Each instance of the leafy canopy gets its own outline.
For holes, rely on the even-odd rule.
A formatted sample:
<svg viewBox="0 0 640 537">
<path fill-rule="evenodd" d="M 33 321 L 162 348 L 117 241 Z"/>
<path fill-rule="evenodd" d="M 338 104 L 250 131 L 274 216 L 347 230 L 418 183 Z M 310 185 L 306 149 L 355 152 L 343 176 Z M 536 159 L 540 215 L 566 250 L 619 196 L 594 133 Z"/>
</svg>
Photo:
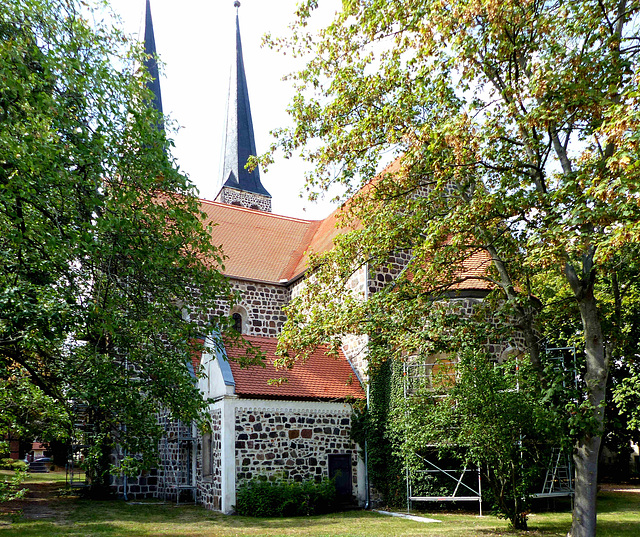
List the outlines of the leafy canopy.
<svg viewBox="0 0 640 537">
<path fill-rule="evenodd" d="M 0 266 L 0 380 L 14 402 L 27 403 L 18 392 L 29 390 L 47 413 L 52 405 L 68 416 L 74 403 L 81 403 L 106 450 L 117 443 L 149 464 L 153 459 L 158 431 L 155 415 L 161 409 L 185 420 L 195 419 L 204 403 L 193 381 L 191 361 L 204 337 L 228 326 L 218 307 L 220 300 L 234 300 L 230 288 L 219 272 L 223 263 L 222 251 L 211 245 L 198 204 L 195 188 L 174 164 L 160 119 L 151 107 L 142 48 L 94 14 L 95 6 L 73 0 L 6 0 L 0 8 Z M 20 428 L 19 411 L 2 405 L 0 423 L 3 430 Z M 68 418 L 66 431 L 50 431 L 49 437 L 69 437 Z"/>
<path fill-rule="evenodd" d="M 638 242 L 640 229 L 639 181 L 638 2 L 633 0 L 519 1 L 437 0 L 345 0 L 333 23 L 314 37 L 306 30 L 318 1 L 302 2 L 290 36 L 270 43 L 310 56 L 305 68 L 291 77 L 299 92 L 289 108 L 295 125 L 277 132 L 277 145 L 289 154 L 300 151 L 317 165 L 306 184 L 316 195 L 339 183 L 351 198 L 345 208 L 346 218 L 357 221 L 358 230 L 337 241 L 335 250 L 312 261 L 313 279 L 291 308 L 282 344 L 284 358 L 322 340 L 337 345 L 342 333 L 356 333 L 393 342 L 394 357 L 419 348 L 434 338 L 425 321 L 434 300 L 469 288 L 491 290 L 501 316 L 520 329 L 534 371 L 541 377 L 544 369 L 536 327 L 550 298 L 540 289 L 549 278 L 555 278 L 557 292 L 571 300 L 576 318 L 568 324 L 581 333 L 581 416 L 575 454 L 577 487 L 572 535 L 594 535 L 597 455 L 603 430 L 606 386 L 613 345 L 620 341 L 599 302 L 599 278 L 624 277 L 619 264 Z M 363 267 L 386 267 L 391 279 L 366 300 L 349 285 L 350 277 Z M 395 264 L 389 260 L 399 251 L 411 252 L 406 262 Z M 479 274 L 470 274 L 470 261 L 481 259 Z M 370 359 L 386 359 L 391 355 L 373 352 Z M 381 173 L 381 162 L 394 164 Z"/>
</svg>

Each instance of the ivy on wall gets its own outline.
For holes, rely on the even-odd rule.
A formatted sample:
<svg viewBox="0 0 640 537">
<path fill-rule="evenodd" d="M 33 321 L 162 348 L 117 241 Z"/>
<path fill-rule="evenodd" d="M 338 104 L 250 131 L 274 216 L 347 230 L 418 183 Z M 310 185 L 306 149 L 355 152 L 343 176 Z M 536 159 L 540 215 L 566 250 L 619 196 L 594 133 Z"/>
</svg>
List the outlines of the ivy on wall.
<svg viewBox="0 0 640 537">
<path fill-rule="evenodd" d="M 410 475 L 413 496 L 450 496 L 456 483 L 441 474 L 424 471 L 430 468 L 427 458 L 449 468 L 478 467 L 482 469 L 484 500 L 492 504 L 496 514 L 509 519 L 515 527 L 526 527 L 526 516 L 532 493 L 540 487 L 552 448 L 570 445 L 560 402 L 552 404 L 547 396 L 558 392 L 549 375 L 543 387 L 525 355 L 513 355 L 501 361 L 490 351 L 490 342 L 506 335 L 484 319 L 474 316 L 467 319 L 458 319 L 454 330 L 449 324 L 444 336 L 417 356 L 400 355 L 384 345 L 372 345 L 371 352 L 377 354 L 371 362 L 377 365 L 370 371 L 369 408 L 358 411 L 354 421 L 354 439 L 362 446 L 367 439 L 369 474 L 372 485 L 388 506 L 400 506 L 406 503 L 407 495 L 406 471 Z M 477 489 L 478 473 L 468 471 L 462 482 Z M 423 374 L 410 379 L 411 360 Z"/>
</svg>

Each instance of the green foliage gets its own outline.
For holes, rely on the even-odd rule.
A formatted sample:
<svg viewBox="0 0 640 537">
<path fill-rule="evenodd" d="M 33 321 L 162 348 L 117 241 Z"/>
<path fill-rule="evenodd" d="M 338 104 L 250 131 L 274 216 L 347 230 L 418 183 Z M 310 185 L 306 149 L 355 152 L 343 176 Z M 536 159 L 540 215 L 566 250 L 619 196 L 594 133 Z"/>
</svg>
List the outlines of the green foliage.
<svg viewBox="0 0 640 537">
<path fill-rule="evenodd" d="M 0 407 L 0 427 L 28 431 L 47 428 L 49 438 L 71 437 L 70 423 L 77 421 L 69 402 L 84 404 L 103 452 L 118 444 L 130 452 L 140 453 L 146 466 L 155 462 L 158 432 L 154 416 L 161 408 L 184 420 L 197 419 L 204 403 L 189 371 L 192 355 L 200 349 L 203 336 L 223 333 L 229 321 L 212 313 L 219 299 L 235 299 L 220 271 L 224 254 L 210 243 L 193 185 L 177 169 L 170 154 L 171 145 L 154 110 L 150 108 L 143 48 L 110 26 L 111 20 L 95 13 L 93 4 L 72 0 L 6 0 L 0 7 L 0 264 L 0 382 L 14 404 Z M 102 470 L 109 465 L 104 453 L 97 457 L 94 484 L 107 482 Z M 34 397 L 34 408 L 26 407 L 29 397 Z"/>
<path fill-rule="evenodd" d="M 404 462 L 395 445 L 391 427 L 394 415 L 393 410 L 398 407 L 403 396 L 402 387 L 402 376 L 397 373 L 397 364 L 390 361 L 383 363 L 373 372 L 369 388 L 369 408 L 356 409 L 352 421 L 351 436 L 363 449 L 366 445 L 369 478 L 376 491 L 381 494 L 386 505 L 397 507 L 406 506 L 406 482 L 404 478 Z"/>
<path fill-rule="evenodd" d="M 316 165 L 306 185 L 315 196 L 338 184 L 351 199 L 342 211 L 347 222 L 358 221 L 355 231 L 337 241 L 336 251 L 314 259 L 315 279 L 291 307 L 281 351 L 289 362 L 319 342 L 337 345 L 341 334 L 386 334 L 392 348 L 419 350 L 432 338 L 427 320 L 431 302 L 469 290 L 493 290 L 504 319 L 520 329 L 535 375 L 544 380 L 544 366 L 539 349 L 540 315 L 555 300 L 542 292 L 550 279 L 557 281 L 556 292 L 567 298 L 566 319 L 554 331 L 570 330 L 584 357 L 579 386 L 581 392 L 570 425 L 575 431 L 577 484 L 573 536 L 595 535 L 595 470 L 605 420 L 606 388 L 614 344 L 623 341 L 610 320 L 611 311 L 597 298 L 599 283 L 617 276 L 626 288 L 629 274 L 620 269 L 640 241 L 639 167 L 638 19 L 640 4 L 632 0 L 521 1 L 361 0 L 345 1 L 331 24 L 317 35 L 309 35 L 309 23 L 318 2 L 309 0 L 300 7 L 291 36 L 271 43 L 308 57 L 307 66 L 291 77 L 298 89 L 290 110 L 295 125 L 278 132 L 278 144 L 288 155 L 299 151 Z M 365 265 L 372 269 L 386 266 L 395 277 L 366 301 L 349 284 L 350 276 Z M 412 254 L 404 267 L 390 267 L 389 256 L 401 250 Z M 395 159 L 393 165 L 379 175 L 380 165 Z M 481 259 L 481 275 L 468 270 Z"/>
<path fill-rule="evenodd" d="M 24 497 L 27 491 L 25 488 L 20 488 L 27 475 L 25 466 L 20 467 L 18 466 L 14 466 L 14 475 L 8 479 L 5 475 L 0 482 L 0 503 Z"/>
<path fill-rule="evenodd" d="M 494 507 L 499 516 L 505 517 L 517 528 L 527 528 L 526 516 L 535 484 L 540 486 L 549 458 L 549 447 L 569 444 L 556 410 L 541 399 L 539 387 L 535 385 L 536 376 L 532 375 L 526 360 L 522 357 L 499 364 L 494 363 L 488 353 L 479 346 L 459 349 L 456 382 L 443 398 L 434 399 L 433 394 L 423 394 L 409 400 L 397 412 L 397 423 L 405 440 L 403 447 L 405 455 L 413 467 L 420 467 L 419 455 L 429 446 L 438 446 L 439 455 L 457 459 L 460 463 L 480 466 L 494 502 Z"/>
<path fill-rule="evenodd" d="M 45 394 L 41 388 L 33 384 L 27 376 L 20 376 L 20 371 L 16 368 L 8 379 L 0 378 L 0 430 L 6 433 L 10 431 L 14 435 L 24 439 L 33 439 L 37 438 L 43 441 L 62 440 L 68 437 L 70 422 L 68 411 L 58 400 Z"/>
<path fill-rule="evenodd" d="M 2 458 L 0 461 L 0 469 L 13 470 L 26 470 L 27 466 L 25 462 L 21 460 L 17 460 L 9 458 Z"/>
<path fill-rule="evenodd" d="M 275 481 L 255 479 L 240 485 L 237 491 L 236 510 L 238 515 L 261 517 L 281 517 L 314 515 L 332 512 L 336 509 L 336 489 L 334 480 L 324 479 L 320 482 L 310 481 L 301 482 Z"/>
<path fill-rule="evenodd" d="M 449 374 L 449 358 L 436 364 L 428 377 L 412 377 L 410 365 L 417 362 L 409 357 L 385 362 L 371 372 L 370 407 L 354 420 L 354 437 L 362 446 L 367 439 L 371 481 L 387 503 L 401 505 L 406 499 L 405 468 L 409 472 L 414 496 L 446 496 L 452 494 L 455 484 L 451 479 L 424 471 L 433 469 L 425 460 L 435 461 L 448 468 L 481 467 L 484 484 L 484 499 L 490 503 L 498 515 L 508 519 L 515 528 L 526 528 L 531 495 L 540 489 L 552 446 L 572 449 L 565 408 L 575 394 L 565 389 L 563 374 L 549 368 L 544 390 L 524 355 L 509 357 L 500 363 L 488 352 L 486 343 L 489 336 L 496 333 L 491 323 L 482 322 L 481 318 L 459 319 L 442 334 L 451 355 L 455 357 L 455 381 Z M 469 472 L 462 482 L 477 490 L 477 476 Z M 426 348 L 420 359 L 426 363 L 429 352 Z"/>
</svg>

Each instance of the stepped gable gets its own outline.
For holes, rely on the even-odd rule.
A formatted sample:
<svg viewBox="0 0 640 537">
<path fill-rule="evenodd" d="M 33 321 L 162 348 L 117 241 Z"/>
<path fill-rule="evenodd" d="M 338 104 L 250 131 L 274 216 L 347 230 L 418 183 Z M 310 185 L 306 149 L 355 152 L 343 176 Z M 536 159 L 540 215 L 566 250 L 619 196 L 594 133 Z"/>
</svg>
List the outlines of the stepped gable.
<svg viewBox="0 0 640 537">
<path fill-rule="evenodd" d="M 280 370 L 273 366 L 278 339 L 253 336 L 244 336 L 245 340 L 260 348 L 266 355 L 265 363 L 267 367 L 253 366 L 243 369 L 236 363 L 243 350 L 235 348 L 228 348 L 227 353 L 235 384 L 235 394 L 246 397 L 277 399 L 332 400 L 365 399 L 365 394 L 356 374 L 340 349 L 337 357 L 329 356 L 327 347 L 320 347 L 314 351 L 306 362 L 299 362 L 291 369 Z M 287 381 L 280 384 L 269 385 L 269 380 L 283 378 Z"/>
</svg>

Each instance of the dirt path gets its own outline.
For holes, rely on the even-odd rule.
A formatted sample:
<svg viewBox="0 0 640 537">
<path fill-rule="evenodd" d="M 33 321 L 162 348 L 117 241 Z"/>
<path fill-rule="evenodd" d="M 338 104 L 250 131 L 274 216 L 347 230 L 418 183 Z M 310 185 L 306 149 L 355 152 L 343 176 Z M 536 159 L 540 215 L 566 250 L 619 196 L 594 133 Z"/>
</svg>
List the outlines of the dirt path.
<svg viewBox="0 0 640 537">
<path fill-rule="evenodd" d="M 25 483 L 23 487 L 28 489 L 27 495 L 20 499 L 0 504 L 0 515 L 21 515 L 25 518 L 30 519 L 40 519 L 53 518 L 57 517 L 60 513 L 58 509 L 64 502 L 68 500 L 68 497 L 60 497 L 57 492 L 65 483 L 54 482 L 52 483 Z"/>
</svg>

